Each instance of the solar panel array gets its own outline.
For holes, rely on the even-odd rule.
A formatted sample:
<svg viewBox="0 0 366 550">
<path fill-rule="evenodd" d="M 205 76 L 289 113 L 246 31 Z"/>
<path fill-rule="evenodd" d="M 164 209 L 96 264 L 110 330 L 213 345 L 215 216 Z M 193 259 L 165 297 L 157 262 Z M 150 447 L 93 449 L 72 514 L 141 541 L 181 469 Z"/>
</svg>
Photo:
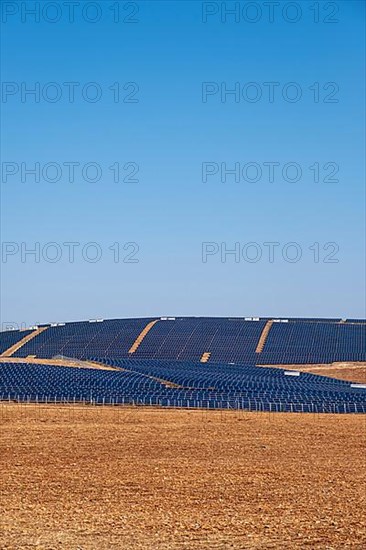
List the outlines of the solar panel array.
<svg viewBox="0 0 366 550">
<path fill-rule="evenodd" d="M 182 407 L 219 409 L 223 408 L 272 411 L 358 413 L 366 413 L 366 391 L 361 388 L 353 388 L 350 383 L 304 373 L 297 377 L 287 376 L 283 370 L 251 366 L 234 367 L 226 365 L 205 365 L 189 362 L 170 361 L 106 360 L 126 370 L 120 371 L 97 370 L 81 368 L 58 367 L 41 364 L 6 363 L 0 364 L 0 399 L 28 402 L 84 402 L 96 404 L 126 404 L 159 405 L 163 407 Z"/>
<path fill-rule="evenodd" d="M 59 326 L 51 326 L 20 348 L 15 355 L 19 357 L 26 357 L 30 355 L 35 355 L 40 358 L 51 358 L 56 355 L 62 355 L 82 359 L 91 355 L 118 357 L 128 357 L 128 351 L 141 331 L 151 319 L 143 319 L 125 319 L 105 320 L 101 322 L 74 322 Z"/>
<path fill-rule="evenodd" d="M 11 330 L 5 331 L 0 333 L 0 353 L 4 352 L 32 332 L 32 330 L 25 330 L 21 331 L 17 330 Z"/>
<path fill-rule="evenodd" d="M 199 361 L 205 353 L 210 363 L 215 362 L 243 364 L 280 364 L 329 363 L 337 361 L 366 361 L 366 323 L 359 320 L 340 322 L 336 319 L 331 320 L 319 319 L 290 319 L 273 322 L 261 353 L 256 353 L 256 349 L 267 319 L 247 320 L 243 318 L 183 318 L 161 319 L 156 322 L 141 341 L 132 357 L 144 359 L 186 360 Z M 152 318 L 125 319 L 106 320 L 99 322 L 72 322 L 57 326 L 50 326 L 32 339 L 15 352 L 14 357 L 25 357 L 32 355 L 41 358 L 51 358 L 57 355 L 82 359 L 91 356 L 119 358 L 130 358 L 129 349 Z M 0 333 L 0 350 L 4 351 L 32 331 L 10 331 Z"/>
<path fill-rule="evenodd" d="M 289 323 L 273 323 L 262 352 L 258 360 L 262 364 L 306 364 L 327 363 L 345 361 L 366 361 L 366 325 L 362 324 L 332 323 L 316 323 L 293 322 Z"/>
<path fill-rule="evenodd" d="M 254 363 L 256 359 L 255 350 L 266 321 L 247 321 L 239 319 L 205 318 L 180 318 L 173 320 L 166 320 L 156 323 L 144 339 L 134 355 L 137 358 L 169 359 L 184 360 L 199 360 L 204 352 L 210 353 L 210 361 L 216 361 L 240 363 Z"/>
</svg>

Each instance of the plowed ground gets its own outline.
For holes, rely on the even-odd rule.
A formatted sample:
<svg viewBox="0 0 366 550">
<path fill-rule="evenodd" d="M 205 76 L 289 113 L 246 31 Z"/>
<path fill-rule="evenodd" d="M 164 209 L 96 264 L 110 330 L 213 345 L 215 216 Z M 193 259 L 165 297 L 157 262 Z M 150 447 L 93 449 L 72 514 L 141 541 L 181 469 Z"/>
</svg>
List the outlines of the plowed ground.
<svg viewBox="0 0 366 550">
<path fill-rule="evenodd" d="M 1 432 L 1 456 L 0 548 L 7 549 L 119 550 L 124 549 L 292 549 L 362 549 L 366 547 L 366 534 L 363 524 L 366 502 L 366 435 L 365 415 L 329 415 L 157 410 L 136 408 L 121 409 L 86 407 L 52 407 L 0 404 Z"/>
</svg>

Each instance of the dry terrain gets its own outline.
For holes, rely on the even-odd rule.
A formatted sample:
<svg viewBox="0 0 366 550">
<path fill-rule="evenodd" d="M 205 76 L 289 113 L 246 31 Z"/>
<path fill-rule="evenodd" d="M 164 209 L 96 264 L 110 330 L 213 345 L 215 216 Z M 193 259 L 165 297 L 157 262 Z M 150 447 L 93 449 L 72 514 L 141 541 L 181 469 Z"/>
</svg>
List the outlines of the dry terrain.
<svg viewBox="0 0 366 550">
<path fill-rule="evenodd" d="M 57 407 L 4 404 L 0 406 L 1 508 L 0 549 L 121 550 L 125 549 L 175 550 L 222 549 L 337 549 L 362 549 L 366 547 L 366 533 L 363 524 L 366 502 L 366 416 L 190 411 L 133 408 Z"/>
</svg>

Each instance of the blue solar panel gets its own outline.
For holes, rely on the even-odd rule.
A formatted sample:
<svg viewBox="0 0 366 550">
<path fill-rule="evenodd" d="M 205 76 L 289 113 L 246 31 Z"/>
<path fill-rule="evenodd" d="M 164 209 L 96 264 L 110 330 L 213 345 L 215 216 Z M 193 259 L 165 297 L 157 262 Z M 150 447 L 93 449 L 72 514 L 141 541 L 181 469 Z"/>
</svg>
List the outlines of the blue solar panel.
<svg viewBox="0 0 366 550">
<path fill-rule="evenodd" d="M 135 404 L 218 409 L 223 408 L 276 411 L 358 413 L 366 412 L 366 391 L 362 389 L 352 388 L 350 383 L 304 373 L 298 377 L 288 376 L 281 369 L 261 368 L 253 366 L 204 365 L 191 362 L 168 361 L 120 360 L 106 360 L 106 362 L 123 368 L 123 371 L 98 370 L 79 368 L 58 367 L 47 365 L 4 363 L 0 365 L 0 399 L 6 400 L 46 402 L 86 402 L 100 404 Z"/>
<path fill-rule="evenodd" d="M 21 340 L 26 336 L 32 332 L 32 330 L 25 330 L 21 331 L 17 330 L 13 330 L 9 331 L 5 331 L 0 333 L 0 353 L 2 353 Z"/>
<path fill-rule="evenodd" d="M 200 360 L 204 352 L 210 353 L 210 361 L 217 361 L 241 363 L 255 363 L 256 359 L 255 350 L 266 321 L 247 321 L 240 319 L 210 318 L 178 318 L 180 319 L 162 321 L 156 324 L 146 336 L 134 355 L 140 358 L 150 358 L 188 360 Z"/>
<path fill-rule="evenodd" d="M 27 343 L 16 353 L 16 357 L 26 357 L 31 354 L 41 358 L 51 358 L 56 355 L 62 355 L 81 359 L 91 354 L 115 357 L 128 357 L 128 351 L 141 331 L 151 319 L 118 319 L 99 322 L 74 322 L 59 326 L 52 326 Z"/>
<path fill-rule="evenodd" d="M 198 318 L 180 317 L 175 319 L 159 320 L 145 336 L 132 357 L 143 359 L 188 360 L 199 361 L 204 353 L 208 354 L 209 362 L 218 362 L 242 364 L 290 364 L 329 363 L 339 361 L 366 361 L 366 323 L 361 320 L 351 320 L 343 323 L 336 319 L 329 320 L 319 319 L 289 319 L 285 322 L 274 322 L 270 330 L 261 353 L 255 353 L 261 335 L 266 323 L 266 319 L 248 320 L 241 318 Z M 21 347 L 14 355 L 18 357 L 26 357 L 31 354 L 41 358 L 50 358 L 57 355 L 82 359 L 92 355 L 101 357 L 130 358 L 129 350 L 140 333 L 152 319 L 125 319 L 105 320 L 101 322 L 77 322 L 67 323 L 61 326 L 51 326 Z M 0 334 L 0 351 L 4 351 L 31 331 L 9 331 Z"/>
<path fill-rule="evenodd" d="M 344 361 L 366 361 L 366 325 L 341 323 L 309 323 L 297 322 L 295 323 L 274 323 L 269 333 L 263 350 L 257 362 L 261 364 L 305 364 L 328 363 Z"/>
</svg>

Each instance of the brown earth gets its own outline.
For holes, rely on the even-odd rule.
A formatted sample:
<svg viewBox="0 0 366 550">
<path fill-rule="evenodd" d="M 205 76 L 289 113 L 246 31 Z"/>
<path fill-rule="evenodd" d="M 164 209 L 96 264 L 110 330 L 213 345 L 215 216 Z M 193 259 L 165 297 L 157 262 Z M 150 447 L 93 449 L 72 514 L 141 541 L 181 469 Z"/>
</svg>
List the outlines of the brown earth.
<svg viewBox="0 0 366 550">
<path fill-rule="evenodd" d="M 366 503 L 366 415 L 329 415 L 165 410 L 146 408 L 47 407 L 43 406 L 1 404 L 0 454 L 1 458 L 0 547 L 5 550 L 14 549 L 116 550 L 133 549 L 165 550 L 232 549 L 316 549 L 327 550 L 360 549 L 366 547 L 366 533 L 363 521 Z"/>
</svg>

